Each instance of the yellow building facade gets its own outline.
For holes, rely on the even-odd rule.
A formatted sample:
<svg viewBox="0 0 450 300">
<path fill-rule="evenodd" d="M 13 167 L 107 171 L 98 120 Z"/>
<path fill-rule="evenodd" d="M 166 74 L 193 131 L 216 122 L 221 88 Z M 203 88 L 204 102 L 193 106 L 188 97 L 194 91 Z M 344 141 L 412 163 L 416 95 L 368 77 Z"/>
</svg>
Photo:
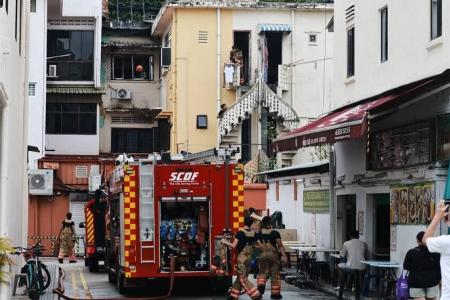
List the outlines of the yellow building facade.
<svg viewBox="0 0 450 300">
<path fill-rule="evenodd" d="M 171 116 L 172 127 L 171 132 L 171 153 L 178 153 L 182 151 L 193 153 L 217 147 L 218 143 L 218 112 L 221 104 L 231 105 L 235 100 L 235 92 L 222 88 L 223 76 L 223 66 L 229 59 L 229 53 L 232 46 L 232 34 L 231 25 L 232 11 L 206 8 L 183 8 L 171 8 L 170 16 L 164 15 L 167 19 L 159 32 L 166 34 L 166 46 L 170 46 L 171 56 L 170 66 L 165 70 L 163 76 L 166 102 L 165 112 Z M 197 116 L 206 116 L 206 128 L 198 128 Z"/>
<path fill-rule="evenodd" d="M 278 166 L 289 166 L 295 153 L 284 153 L 275 157 L 271 147 L 271 140 L 277 135 L 295 128 L 302 122 L 307 122 L 322 110 L 316 103 L 325 103 L 327 87 L 324 88 L 326 64 L 331 63 L 326 45 L 328 37 L 326 26 L 332 16 L 332 5 L 312 3 L 274 3 L 255 1 L 213 1 L 191 2 L 187 0 L 168 2 L 160 11 L 153 25 L 152 35 L 161 39 L 162 50 L 161 61 L 161 95 L 163 111 L 160 116 L 171 118 L 171 153 L 197 153 L 219 147 L 240 148 L 240 153 L 236 158 L 247 162 L 263 153 L 264 159 L 277 160 Z M 303 121 L 296 113 L 305 107 Z M 240 53 L 232 57 L 231 51 Z"/>
</svg>

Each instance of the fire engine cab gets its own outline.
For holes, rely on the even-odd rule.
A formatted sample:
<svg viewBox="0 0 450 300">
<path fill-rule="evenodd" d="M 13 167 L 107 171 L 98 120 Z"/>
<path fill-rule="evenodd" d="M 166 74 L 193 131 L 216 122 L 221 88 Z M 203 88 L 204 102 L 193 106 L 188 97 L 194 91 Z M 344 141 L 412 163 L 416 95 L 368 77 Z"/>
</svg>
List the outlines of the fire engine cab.
<svg viewBox="0 0 450 300">
<path fill-rule="evenodd" d="M 243 184 L 244 178 L 243 169 L 240 164 L 157 164 L 155 159 L 143 159 L 136 162 L 122 163 L 109 175 L 109 185 L 106 239 L 107 265 L 109 282 L 116 282 L 121 294 L 126 288 L 142 286 L 150 280 L 168 280 L 171 270 L 177 280 L 183 278 L 198 278 L 211 279 L 210 267 L 213 259 L 219 254 L 220 238 L 225 230 L 235 232 L 243 226 L 244 203 L 243 198 Z M 230 266 L 230 272 L 220 280 L 212 280 L 219 285 L 230 286 L 232 271 Z M 170 270 L 170 256 L 175 257 L 175 266 Z"/>
</svg>

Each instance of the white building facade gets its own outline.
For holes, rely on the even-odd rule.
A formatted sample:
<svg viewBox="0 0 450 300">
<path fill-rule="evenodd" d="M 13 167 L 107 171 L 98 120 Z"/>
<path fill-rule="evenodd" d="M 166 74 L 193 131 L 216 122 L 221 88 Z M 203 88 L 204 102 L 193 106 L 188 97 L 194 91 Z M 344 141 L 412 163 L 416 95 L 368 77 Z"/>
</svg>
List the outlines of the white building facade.
<svg viewBox="0 0 450 300">
<path fill-rule="evenodd" d="M 450 24 L 449 3 L 439 0 L 413 1 L 407 5 L 397 1 L 371 1 L 365 4 L 354 1 L 336 1 L 334 16 L 334 79 L 332 111 L 305 126 L 292 131 L 289 135 L 275 140 L 274 148 L 279 152 L 316 146 L 334 145 L 334 153 L 330 160 L 330 169 L 335 175 L 330 188 L 331 222 L 336 224 L 330 243 L 339 249 L 354 228 L 359 230 L 362 240 L 367 242 L 373 258 L 402 262 L 407 251 L 416 245 L 415 236 L 420 230 L 424 230 L 432 218 L 437 201 L 442 198 L 447 178 L 447 169 L 449 158 L 448 129 L 450 108 L 448 104 L 450 83 L 448 50 L 449 36 L 446 30 Z"/>
<path fill-rule="evenodd" d="M 28 96 L 26 92 L 27 80 L 27 67 L 26 62 L 28 50 L 28 32 L 29 6 L 27 1 L 10 1 L 6 6 L 7 1 L 2 1 L 0 5 L 0 140 L 0 235 L 10 238 L 13 245 L 26 245 L 27 227 L 27 107 Z M 0 299 L 10 299 L 10 291 L 8 286 L 0 285 Z M 17 272 L 19 268 L 13 266 L 13 272 Z"/>
<path fill-rule="evenodd" d="M 57 1 L 51 0 L 47 2 L 46 43 L 46 71 L 45 144 L 46 154 L 65 155 L 97 155 L 99 151 L 99 104 L 101 100 L 101 80 L 100 76 L 101 62 L 102 1 Z"/>
<path fill-rule="evenodd" d="M 407 4 L 397 1 L 372 1 L 363 4 L 356 1 L 338 1 L 335 5 L 335 44 L 334 108 L 383 94 L 394 99 L 392 104 L 387 103 L 376 111 L 367 110 L 369 126 L 368 132 L 359 139 L 335 144 L 336 162 L 336 201 L 337 229 L 336 242 L 338 247 L 347 237 L 346 223 L 352 224 L 357 229 L 361 227 L 362 239 L 367 242 L 374 257 L 402 262 L 407 251 L 416 245 L 415 237 L 418 232 L 425 229 L 432 216 L 435 202 L 442 198 L 447 172 L 445 167 L 448 163 L 447 142 L 445 138 L 450 109 L 448 102 L 450 92 L 448 88 L 449 78 L 443 72 L 450 68 L 450 35 L 446 30 L 450 25 L 450 3 L 438 0 L 414 1 Z M 338 218 L 346 215 L 346 207 L 351 207 L 348 217 Z M 430 83 L 432 76 L 440 76 L 434 83 Z M 407 21 L 414 15 L 414 22 Z M 405 96 L 396 98 L 400 94 Z"/>
<path fill-rule="evenodd" d="M 282 23 L 288 21 L 293 30 L 286 37 L 283 44 L 282 63 L 289 71 L 287 90 L 278 91 L 285 101 L 292 105 L 298 116 L 298 127 L 303 126 L 315 119 L 328 112 L 332 106 L 333 74 L 333 42 L 334 38 L 333 21 L 333 4 L 329 3 L 325 6 L 310 10 L 290 12 L 282 10 L 265 14 L 255 10 L 254 15 L 243 11 L 242 15 L 237 24 L 249 27 L 250 22 L 262 23 L 266 20 Z M 309 209 L 305 207 L 305 198 L 314 194 L 327 197 L 323 192 L 329 190 L 329 182 L 328 163 L 322 163 L 327 165 L 327 169 L 320 172 L 313 168 L 308 168 L 311 162 L 315 163 L 327 159 L 327 151 L 324 147 L 300 149 L 286 152 L 277 155 L 277 169 L 265 173 L 268 184 L 266 206 L 270 213 L 280 211 L 283 215 L 283 222 L 287 229 L 297 229 L 297 239 L 302 242 L 330 247 L 330 217 L 329 208 Z M 261 67 L 261 55 L 257 56 L 259 49 L 257 40 L 250 46 L 257 58 L 253 65 Z M 282 131 L 279 135 L 284 136 L 289 131 Z"/>
<path fill-rule="evenodd" d="M 46 63 L 47 11 L 47 0 L 35 1 L 36 5 L 30 8 L 29 37 L 29 47 L 34 50 L 29 52 L 28 69 L 29 67 L 28 77 L 28 95 L 29 99 L 28 112 L 28 145 L 37 147 L 39 152 L 30 151 L 28 154 L 28 165 L 30 169 L 37 169 L 38 159 L 45 155 L 45 115 L 46 93 Z"/>
</svg>

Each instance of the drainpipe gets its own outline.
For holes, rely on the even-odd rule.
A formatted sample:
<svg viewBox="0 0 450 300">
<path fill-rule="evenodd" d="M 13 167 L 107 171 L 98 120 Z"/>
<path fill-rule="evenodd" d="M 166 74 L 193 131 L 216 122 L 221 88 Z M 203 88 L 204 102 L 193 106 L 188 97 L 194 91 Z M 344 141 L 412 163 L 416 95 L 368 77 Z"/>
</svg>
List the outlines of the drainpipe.
<svg viewBox="0 0 450 300">
<path fill-rule="evenodd" d="M 337 232 L 335 224 L 336 224 L 336 209 L 335 188 L 336 167 L 335 162 L 335 153 L 332 145 L 328 145 L 329 161 L 329 172 L 330 190 L 329 194 L 330 198 L 330 248 L 335 249 L 336 245 L 336 240 Z"/>
<path fill-rule="evenodd" d="M 217 83 L 217 114 L 219 113 L 221 104 L 221 9 L 217 7 L 216 13 L 216 17 L 217 25 L 216 23 L 217 31 L 216 35 L 217 43 L 217 49 L 216 53 L 217 61 L 217 79 L 216 77 Z M 220 147 L 220 133 L 218 129 L 217 134 L 217 147 Z"/>
<path fill-rule="evenodd" d="M 290 73 L 291 77 L 291 101 L 290 105 L 294 108 L 295 94 L 295 66 L 294 62 L 295 58 L 295 31 L 296 33 L 295 26 L 295 11 L 293 8 L 291 11 L 291 25 L 292 29 L 291 34 L 291 69 Z"/>
</svg>

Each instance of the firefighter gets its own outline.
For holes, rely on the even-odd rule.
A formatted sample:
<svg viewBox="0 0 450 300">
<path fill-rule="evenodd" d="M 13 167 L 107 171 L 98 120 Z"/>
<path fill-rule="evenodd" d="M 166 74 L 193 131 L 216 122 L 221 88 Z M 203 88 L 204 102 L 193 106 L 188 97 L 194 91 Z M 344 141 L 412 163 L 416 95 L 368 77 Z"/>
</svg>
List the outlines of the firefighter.
<svg viewBox="0 0 450 300">
<path fill-rule="evenodd" d="M 244 218 L 244 223 L 245 227 L 237 233 L 233 242 L 231 243 L 224 239 L 220 242 L 230 247 L 237 250 L 237 277 L 232 286 L 228 299 L 238 299 L 239 296 L 242 289 L 249 295 L 251 299 L 261 299 L 261 295 L 258 290 L 248 279 L 248 275 L 250 270 L 250 266 L 254 249 L 256 233 L 250 229 L 253 222 L 251 217 L 248 216 Z"/>
<path fill-rule="evenodd" d="M 264 294 L 267 275 L 269 273 L 271 280 L 271 299 L 282 299 L 281 293 L 280 268 L 281 264 L 280 259 L 280 253 L 286 262 L 287 258 L 279 232 L 272 229 L 271 222 L 271 218 L 267 216 L 264 216 L 261 222 L 262 228 L 260 233 L 256 237 L 256 243 L 261 252 L 259 258 L 259 272 L 257 276 L 257 283 L 258 289 L 261 295 Z"/>
<path fill-rule="evenodd" d="M 256 210 L 252 207 L 250 208 L 249 209 L 249 215 L 253 220 L 253 224 L 252 222 L 251 229 L 256 232 L 254 233 L 259 233 L 259 232 L 261 229 L 261 223 L 262 217 L 256 214 Z"/>
<path fill-rule="evenodd" d="M 63 263 L 65 252 L 69 258 L 69 263 L 76 263 L 76 259 L 74 253 L 74 249 L 76 237 L 75 232 L 75 224 L 72 220 L 72 215 L 70 211 L 66 215 L 66 219 L 62 222 L 62 226 L 58 235 L 60 240 L 60 247 L 58 259 L 59 263 Z"/>
</svg>

